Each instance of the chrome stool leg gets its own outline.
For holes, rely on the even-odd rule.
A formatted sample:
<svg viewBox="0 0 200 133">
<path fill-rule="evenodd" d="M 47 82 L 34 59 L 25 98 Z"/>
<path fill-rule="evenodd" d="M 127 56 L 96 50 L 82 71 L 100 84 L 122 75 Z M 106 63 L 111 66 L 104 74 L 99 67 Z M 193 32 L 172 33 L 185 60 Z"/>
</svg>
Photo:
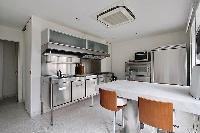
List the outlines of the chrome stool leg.
<svg viewBox="0 0 200 133">
<path fill-rule="evenodd" d="M 114 116 L 113 125 L 113 133 L 115 133 L 115 129 L 116 125 L 115 127 L 116 123 L 116 112 L 114 112 Z"/>
</svg>

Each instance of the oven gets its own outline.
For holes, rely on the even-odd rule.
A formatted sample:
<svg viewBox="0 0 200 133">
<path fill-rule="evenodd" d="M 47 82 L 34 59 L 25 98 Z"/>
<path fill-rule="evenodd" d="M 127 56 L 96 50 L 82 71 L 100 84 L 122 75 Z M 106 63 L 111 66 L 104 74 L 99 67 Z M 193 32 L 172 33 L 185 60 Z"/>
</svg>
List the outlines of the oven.
<svg viewBox="0 0 200 133">
<path fill-rule="evenodd" d="M 126 62 L 125 65 L 125 76 L 127 80 L 134 81 L 139 81 L 150 82 L 151 72 L 151 62 Z"/>
</svg>

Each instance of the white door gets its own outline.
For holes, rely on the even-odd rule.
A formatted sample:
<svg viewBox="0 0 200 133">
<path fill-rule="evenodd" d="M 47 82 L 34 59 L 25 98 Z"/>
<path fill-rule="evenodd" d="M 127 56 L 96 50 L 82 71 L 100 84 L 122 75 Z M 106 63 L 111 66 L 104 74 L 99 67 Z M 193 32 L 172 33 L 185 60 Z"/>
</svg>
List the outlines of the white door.
<svg viewBox="0 0 200 133">
<path fill-rule="evenodd" d="M 3 79 L 2 81 L 3 77 L 3 43 L 4 42 L 0 41 L 0 99 L 4 98 L 3 97 L 2 90 L 3 92 Z"/>
<path fill-rule="evenodd" d="M 159 83 L 177 84 L 182 85 L 187 85 L 187 58 L 186 49 L 184 48 L 180 48 L 178 49 L 174 49 L 162 50 L 154 52 L 154 73 L 154 82 Z"/>
<path fill-rule="evenodd" d="M 0 67 L 3 72 L 1 72 L 2 91 L 2 95 L 3 99 L 5 97 L 17 96 L 17 80 L 18 60 L 18 47 L 17 43 L 13 42 L 5 41 L 1 41 L 0 45 L 1 44 L 3 44 L 3 61 L 0 62 L 3 62 Z M 2 49 L 2 46 L 1 47 Z M 2 57 L 1 58 L 2 60 Z"/>
</svg>

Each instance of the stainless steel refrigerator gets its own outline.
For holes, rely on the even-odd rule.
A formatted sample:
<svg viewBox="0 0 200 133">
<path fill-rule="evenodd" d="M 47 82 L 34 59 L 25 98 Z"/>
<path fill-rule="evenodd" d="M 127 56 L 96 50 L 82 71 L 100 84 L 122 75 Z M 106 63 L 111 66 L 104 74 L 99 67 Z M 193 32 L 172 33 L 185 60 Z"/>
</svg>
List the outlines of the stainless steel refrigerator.
<svg viewBox="0 0 200 133">
<path fill-rule="evenodd" d="M 174 84 L 183 85 L 187 85 L 187 54 L 186 45 L 172 45 L 174 46 L 169 46 L 159 47 L 153 50 L 152 50 L 151 54 L 152 60 L 151 82 L 160 83 Z"/>
</svg>

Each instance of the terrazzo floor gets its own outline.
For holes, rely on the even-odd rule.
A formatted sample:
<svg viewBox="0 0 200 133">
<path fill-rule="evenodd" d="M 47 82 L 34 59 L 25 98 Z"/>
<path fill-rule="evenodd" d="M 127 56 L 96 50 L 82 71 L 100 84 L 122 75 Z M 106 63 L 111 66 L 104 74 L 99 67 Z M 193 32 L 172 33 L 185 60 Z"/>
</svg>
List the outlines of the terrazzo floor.
<svg viewBox="0 0 200 133">
<path fill-rule="evenodd" d="M 0 102 L 0 133 L 108 133 L 112 132 L 112 124 L 113 116 L 112 112 L 106 110 L 100 107 L 99 102 L 99 97 L 95 97 L 94 107 L 89 107 L 91 101 L 88 99 L 63 108 L 55 111 L 54 114 L 54 126 L 50 126 L 49 121 L 50 123 L 50 113 L 48 113 L 34 117 L 35 118 L 30 118 L 26 112 L 25 112 L 23 103 L 16 103 L 15 99 L 12 98 L 1 101 Z M 121 128 L 117 126 L 117 132 L 123 132 L 119 130 Z M 120 113 L 117 118 L 118 121 L 120 121 Z"/>
<path fill-rule="evenodd" d="M 58 110 L 54 111 L 54 126 L 50 126 L 50 113 L 42 114 L 44 115 L 39 115 L 33 118 L 30 118 L 24 109 L 24 103 L 17 103 L 15 99 L 11 98 L 1 101 L 0 102 L 0 133 L 112 133 L 112 127 L 113 113 L 103 108 L 99 104 L 99 98 L 97 95 L 94 99 L 94 107 L 89 107 L 91 100 L 89 99 L 70 105 Z M 154 132 L 151 127 L 145 126 L 145 130 L 141 130 L 141 133 L 150 133 Z M 116 126 L 117 133 L 123 133 L 123 129 L 122 131 L 120 126 Z M 117 115 L 117 122 L 119 123 L 121 120 L 121 111 Z M 180 132 L 183 133 L 185 132 Z"/>
</svg>

